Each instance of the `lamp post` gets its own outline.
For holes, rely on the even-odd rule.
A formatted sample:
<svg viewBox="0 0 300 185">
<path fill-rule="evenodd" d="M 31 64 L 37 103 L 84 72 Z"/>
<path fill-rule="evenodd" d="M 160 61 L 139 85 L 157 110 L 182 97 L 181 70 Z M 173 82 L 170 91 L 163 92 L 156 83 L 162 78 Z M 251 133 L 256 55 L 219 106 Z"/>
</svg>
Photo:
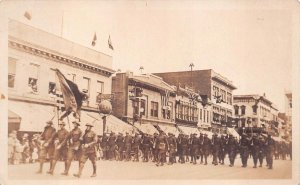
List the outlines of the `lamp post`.
<svg viewBox="0 0 300 185">
<path fill-rule="evenodd" d="M 104 135 L 106 128 L 106 123 L 107 119 L 106 119 L 108 115 L 110 115 L 112 111 L 112 106 L 109 100 L 105 99 L 107 100 L 103 100 L 99 103 L 98 108 L 100 116 L 102 113 L 103 117 L 102 115 L 103 123 L 103 135 Z"/>
</svg>

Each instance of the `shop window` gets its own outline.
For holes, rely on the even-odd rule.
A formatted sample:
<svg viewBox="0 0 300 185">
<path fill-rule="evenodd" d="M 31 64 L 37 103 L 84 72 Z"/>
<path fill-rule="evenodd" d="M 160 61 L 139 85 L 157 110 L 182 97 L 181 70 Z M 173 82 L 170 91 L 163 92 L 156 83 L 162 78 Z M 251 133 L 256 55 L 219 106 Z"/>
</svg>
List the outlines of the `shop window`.
<svg viewBox="0 0 300 185">
<path fill-rule="evenodd" d="M 48 94 L 51 94 L 56 95 L 56 84 L 53 82 L 49 82 Z"/>
<path fill-rule="evenodd" d="M 140 114 L 141 116 L 145 116 L 146 114 L 146 100 L 142 99 L 141 98 L 140 109 Z"/>
</svg>

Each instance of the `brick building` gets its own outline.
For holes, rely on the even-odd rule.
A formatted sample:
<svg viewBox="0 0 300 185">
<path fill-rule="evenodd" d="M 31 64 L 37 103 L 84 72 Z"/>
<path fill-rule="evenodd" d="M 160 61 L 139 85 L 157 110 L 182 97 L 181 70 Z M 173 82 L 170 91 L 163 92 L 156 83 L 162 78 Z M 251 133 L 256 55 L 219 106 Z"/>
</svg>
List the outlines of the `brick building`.
<svg viewBox="0 0 300 185">
<path fill-rule="evenodd" d="M 113 108 L 113 114 L 117 117 L 129 123 L 139 126 L 147 127 L 148 132 L 153 132 L 148 128 L 152 125 L 160 127 L 163 130 L 169 132 L 176 132 L 181 131 L 187 134 L 198 132 L 199 115 L 200 97 L 194 92 L 188 89 L 180 87 L 172 86 L 163 81 L 162 78 L 152 74 L 135 75 L 131 72 L 125 73 L 118 73 L 113 77 L 112 84 L 112 91 L 115 97 L 112 102 Z"/>
<path fill-rule="evenodd" d="M 221 126 L 227 126 L 231 123 L 233 116 L 233 92 L 236 88 L 230 80 L 223 76 L 217 73 L 211 69 L 205 70 L 185 71 L 175 72 L 155 73 L 155 75 L 162 77 L 164 81 L 170 84 L 175 85 L 179 84 L 191 88 L 203 97 L 204 96 L 210 100 L 212 104 L 211 107 L 211 111 L 205 112 L 203 108 L 203 116 L 206 112 L 206 114 L 211 122 L 211 125 L 214 131 L 219 132 L 221 128 L 225 128 Z"/>
</svg>

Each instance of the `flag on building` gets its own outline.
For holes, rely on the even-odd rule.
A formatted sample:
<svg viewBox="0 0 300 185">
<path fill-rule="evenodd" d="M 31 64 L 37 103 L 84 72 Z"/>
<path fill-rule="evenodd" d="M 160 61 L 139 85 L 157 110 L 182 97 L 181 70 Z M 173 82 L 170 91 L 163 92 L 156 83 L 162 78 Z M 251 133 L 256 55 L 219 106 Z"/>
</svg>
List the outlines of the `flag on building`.
<svg viewBox="0 0 300 185">
<path fill-rule="evenodd" d="M 168 109 L 169 105 L 168 103 L 169 99 L 170 91 L 166 90 L 165 91 L 162 95 L 161 93 L 161 100 L 162 108 L 164 109 Z"/>
<path fill-rule="evenodd" d="M 111 40 L 110 35 L 109 36 L 108 41 L 108 45 L 110 49 L 114 50 Z"/>
<path fill-rule="evenodd" d="M 92 42 L 92 46 L 95 46 L 96 45 L 97 37 L 96 33 L 95 31 L 94 36 Z"/>
<path fill-rule="evenodd" d="M 70 111 L 77 113 L 78 113 L 79 109 L 81 108 L 82 104 L 83 97 L 81 92 L 79 90 L 77 85 L 73 82 L 69 80 L 57 69 L 56 70 L 56 76 L 60 85 L 60 92 L 62 93 L 64 105 L 65 105 L 65 110 Z"/>
<path fill-rule="evenodd" d="M 28 19 L 28 20 L 32 20 L 30 19 L 32 18 L 30 13 L 27 11 L 24 13 L 24 17 Z"/>
</svg>

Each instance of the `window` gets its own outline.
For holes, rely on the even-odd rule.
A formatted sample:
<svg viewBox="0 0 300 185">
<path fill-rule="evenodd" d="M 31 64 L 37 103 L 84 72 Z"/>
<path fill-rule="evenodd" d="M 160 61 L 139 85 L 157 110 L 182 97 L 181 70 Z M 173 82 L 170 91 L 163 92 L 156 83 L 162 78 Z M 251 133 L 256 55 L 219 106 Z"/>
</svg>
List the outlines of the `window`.
<svg viewBox="0 0 300 185">
<path fill-rule="evenodd" d="M 207 122 L 205 121 L 206 119 L 206 110 L 203 110 L 203 119 L 204 117 L 203 122 Z"/>
<path fill-rule="evenodd" d="M 82 91 L 87 91 L 88 95 L 90 91 L 89 92 L 90 88 L 90 79 L 85 77 L 83 77 L 83 86 Z"/>
<path fill-rule="evenodd" d="M 145 116 L 146 114 L 146 100 L 142 99 L 141 98 L 140 109 L 140 114 L 141 116 Z"/>
<path fill-rule="evenodd" d="M 55 76 L 55 72 L 52 68 L 50 72 L 49 81 L 50 81 L 48 87 L 48 94 L 52 95 L 50 94 L 55 95 L 56 93 L 56 89 Z"/>
<path fill-rule="evenodd" d="M 215 97 L 219 95 L 219 88 L 215 86 L 213 86 L 213 90 L 214 94 Z"/>
<path fill-rule="evenodd" d="M 209 111 L 207 109 L 207 122 L 209 122 Z"/>
<path fill-rule="evenodd" d="M 241 115 L 245 115 L 246 108 L 243 104 L 241 107 Z"/>
<path fill-rule="evenodd" d="M 29 68 L 28 75 L 29 73 L 28 86 L 31 92 L 38 92 L 38 81 L 39 65 L 35 64 L 33 64 L 31 63 Z"/>
<path fill-rule="evenodd" d="M 104 91 L 104 82 L 100 81 L 97 81 L 96 90 L 97 93 L 101 93 L 101 95 Z"/>
<path fill-rule="evenodd" d="M 15 84 L 16 67 L 16 60 L 12 58 L 9 57 L 8 62 L 8 87 L 10 88 L 14 88 Z"/>
<path fill-rule="evenodd" d="M 151 102 L 151 116 L 154 117 L 158 117 L 158 102 Z"/>
<path fill-rule="evenodd" d="M 221 90 L 223 89 L 219 90 L 221 91 L 221 99 L 224 103 L 226 100 L 226 94 L 225 90 Z"/>
<path fill-rule="evenodd" d="M 258 106 L 256 104 L 252 106 L 253 112 L 255 114 L 257 114 L 257 110 Z"/>
<path fill-rule="evenodd" d="M 232 94 L 231 93 L 227 93 L 227 103 L 230 105 L 232 105 Z"/>
<path fill-rule="evenodd" d="M 68 75 L 68 79 L 75 83 L 76 81 L 76 74 L 69 73 Z"/>
<path fill-rule="evenodd" d="M 202 120 L 202 109 L 200 109 L 200 120 Z"/>
<path fill-rule="evenodd" d="M 82 91 L 85 93 L 89 96 L 90 94 L 90 79 L 85 77 L 83 77 L 83 86 Z M 89 106 L 89 102 L 90 101 L 86 100 L 84 101 L 83 102 L 84 107 L 85 106 Z"/>
<path fill-rule="evenodd" d="M 239 106 L 238 105 L 234 105 L 235 115 L 239 115 Z"/>
<path fill-rule="evenodd" d="M 168 102 L 168 108 L 164 109 L 162 109 L 162 114 L 164 119 L 170 119 L 171 117 L 171 113 L 173 105 L 172 102 Z"/>
</svg>

